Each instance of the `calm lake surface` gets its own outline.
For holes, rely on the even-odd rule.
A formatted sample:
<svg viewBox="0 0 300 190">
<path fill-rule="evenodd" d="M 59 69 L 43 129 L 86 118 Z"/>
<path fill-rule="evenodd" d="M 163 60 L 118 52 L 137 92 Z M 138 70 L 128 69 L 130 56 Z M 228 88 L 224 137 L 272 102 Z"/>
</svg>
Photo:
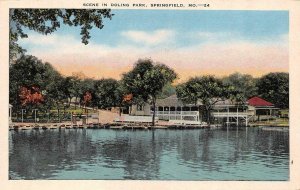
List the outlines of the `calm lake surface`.
<svg viewBox="0 0 300 190">
<path fill-rule="evenodd" d="M 289 180 L 289 133 L 278 131 L 264 131 L 254 128 L 243 129 L 223 130 L 219 129 L 213 130 L 202 129 L 192 130 L 177 130 L 133 131 L 129 130 L 85 129 L 44 130 L 9 131 L 9 174 L 11 179 L 128 179 L 151 180 Z"/>
</svg>

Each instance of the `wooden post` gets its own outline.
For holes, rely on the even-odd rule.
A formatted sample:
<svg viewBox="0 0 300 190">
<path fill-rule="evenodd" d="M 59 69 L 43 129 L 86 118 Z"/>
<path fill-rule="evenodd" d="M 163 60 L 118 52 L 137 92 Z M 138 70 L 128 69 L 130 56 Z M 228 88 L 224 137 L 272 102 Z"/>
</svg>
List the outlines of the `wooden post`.
<svg viewBox="0 0 300 190">
<path fill-rule="evenodd" d="M 180 113 L 181 117 L 181 121 L 182 119 L 182 112 L 183 114 L 182 109 L 182 105 L 181 107 L 181 115 Z"/>
<path fill-rule="evenodd" d="M 237 107 L 237 118 L 236 123 L 238 128 L 239 123 L 238 118 L 238 105 Z"/>
<path fill-rule="evenodd" d="M 71 124 L 73 127 L 73 112 L 71 112 Z"/>
<path fill-rule="evenodd" d="M 229 122 L 229 106 L 227 106 L 227 128 L 228 130 Z"/>
</svg>

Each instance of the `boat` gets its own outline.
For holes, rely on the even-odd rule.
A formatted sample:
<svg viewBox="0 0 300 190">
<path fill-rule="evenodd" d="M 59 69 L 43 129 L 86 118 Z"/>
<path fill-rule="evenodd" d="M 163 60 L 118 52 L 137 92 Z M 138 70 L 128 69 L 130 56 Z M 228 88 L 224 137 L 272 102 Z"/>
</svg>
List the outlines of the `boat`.
<svg viewBox="0 0 300 190">
<path fill-rule="evenodd" d="M 72 125 L 70 124 L 68 124 L 64 127 L 67 129 L 71 129 L 72 127 Z"/>
<path fill-rule="evenodd" d="M 20 129 L 23 130 L 29 130 L 33 128 L 29 125 L 23 125 L 25 126 L 21 126 Z"/>
<path fill-rule="evenodd" d="M 43 130 L 47 130 L 48 129 L 48 125 L 43 125 L 42 128 Z"/>
<path fill-rule="evenodd" d="M 58 125 L 57 124 L 53 124 L 49 126 L 49 129 L 57 129 L 58 127 Z"/>
<path fill-rule="evenodd" d="M 40 126 L 38 125 L 34 125 L 33 129 L 35 130 L 39 130 L 40 128 Z"/>
</svg>

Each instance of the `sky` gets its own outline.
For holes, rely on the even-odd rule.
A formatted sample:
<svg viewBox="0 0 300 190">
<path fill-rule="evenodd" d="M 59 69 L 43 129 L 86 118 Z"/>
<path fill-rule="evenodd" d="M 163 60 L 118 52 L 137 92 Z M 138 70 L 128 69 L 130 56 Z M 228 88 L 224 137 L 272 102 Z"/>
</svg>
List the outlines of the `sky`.
<svg viewBox="0 0 300 190">
<path fill-rule="evenodd" d="M 46 36 L 27 30 L 29 37 L 19 40 L 19 44 L 27 50 L 27 54 L 36 56 L 43 61 L 51 63 L 59 71 L 65 75 L 72 75 L 72 73 L 82 72 L 87 76 L 97 79 L 104 78 L 111 78 L 120 79 L 123 73 L 133 68 L 134 64 L 138 59 L 151 58 L 154 62 L 163 63 L 174 69 L 179 74 L 179 82 L 184 81 L 191 77 L 209 74 L 221 77 L 237 72 L 248 74 L 259 77 L 270 72 L 288 72 L 288 40 L 289 24 L 288 11 L 211 11 L 195 10 L 191 11 L 177 10 L 118 10 L 112 9 L 113 19 L 104 21 L 104 28 L 100 30 L 94 27 L 91 32 L 91 38 L 88 45 L 81 44 L 80 28 L 64 26 L 54 33 Z"/>
</svg>

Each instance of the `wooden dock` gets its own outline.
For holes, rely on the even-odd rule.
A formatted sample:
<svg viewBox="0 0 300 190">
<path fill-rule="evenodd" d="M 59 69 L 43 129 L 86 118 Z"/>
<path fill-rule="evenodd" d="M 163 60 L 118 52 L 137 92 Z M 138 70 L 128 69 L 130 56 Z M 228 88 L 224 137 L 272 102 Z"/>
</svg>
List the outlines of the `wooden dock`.
<svg viewBox="0 0 300 190">
<path fill-rule="evenodd" d="M 185 129 L 201 129 L 214 128 L 218 127 L 214 125 L 207 126 L 209 125 L 177 125 L 157 124 L 157 125 L 153 127 L 149 124 L 141 123 L 108 123 L 104 124 L 98 123 L 80 124 L 80 125 L 75 124 L 57 123 L 39 123 L 41 124 L 33 123 L 29 124 L 29 123 L 25 124 L 19 123 L 20 124 L 15 124 L 9 125 L 9 130 L 16 130 L 14 131 L 23 130 L 59 130 L 80 129 L 105 129 L 122 130 L 120 129 L 127 130 L 139 130 L 160 129 L 176 129 L 180 130 Z"/>
</svg>

